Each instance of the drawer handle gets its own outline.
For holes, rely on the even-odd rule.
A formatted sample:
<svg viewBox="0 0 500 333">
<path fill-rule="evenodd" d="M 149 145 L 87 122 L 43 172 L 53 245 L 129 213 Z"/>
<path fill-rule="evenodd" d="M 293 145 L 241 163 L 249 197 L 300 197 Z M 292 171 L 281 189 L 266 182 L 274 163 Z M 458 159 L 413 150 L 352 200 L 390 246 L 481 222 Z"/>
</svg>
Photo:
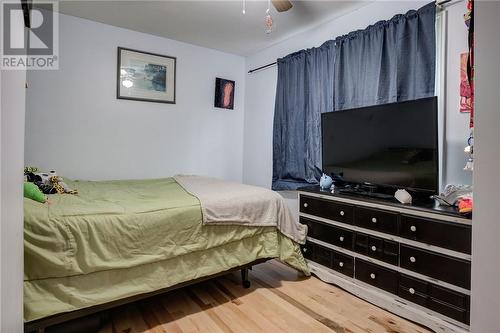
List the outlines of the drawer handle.
<svg viewBox="0 0 500 333">
<path fill-rule="evenodd" d="M 371 273 L 370 276 L 371 279 L 375 279 L 376 277 L 377 276 L 373 273 Z"/>
<path fill-rule="evenodd" d="M 414 288 L 409 288 L 409 293 L 413 295 L 414 293 L 415 295 L 415 291 Z"/>
<path fill-rule="evenodd" d="M 375 252 L 377 250 L 376 246 L 372 246 L 371 249 L 371 250 Z"/>
<path fill-rule="evenodd" d="M 340 212 L 341 217 L 342 216 L 346 215 L 345 214 L 345 213 L 342 209 Z"/>
<path fill-rule="evenodd" d="M 371 219 L 372 223 L 377 223 L 377 218 L 374 217 Z"/>
<path fill-rule="evenodd" d="M 308 203 L 306 201 L 303 205 L 304 208 L 307 208 L 308 207 Z"/>
<path fill-rule="evenodd" d="M 412 256 L 409 258 L 410 262 L 415 263 L 416 262 L 416 258 L 413 256 Z"/>
<path fill-rule="evenodd" d="M 342 236 L 339 237 L 340 242 L 343 242 L 344 241 L 344 237 Z"/>
<path fill-rule="evenodd" d="M 410 228 L 410 229 L 412 232 L 416 232 L 417 229 L 416 226 L 412 225 Z"/>
<path fill-rule="evenodd" d="M 344 265 L 344 263 L 343 262 L 339 262 L 339 267 L 343 267 Z"/>
</svg>

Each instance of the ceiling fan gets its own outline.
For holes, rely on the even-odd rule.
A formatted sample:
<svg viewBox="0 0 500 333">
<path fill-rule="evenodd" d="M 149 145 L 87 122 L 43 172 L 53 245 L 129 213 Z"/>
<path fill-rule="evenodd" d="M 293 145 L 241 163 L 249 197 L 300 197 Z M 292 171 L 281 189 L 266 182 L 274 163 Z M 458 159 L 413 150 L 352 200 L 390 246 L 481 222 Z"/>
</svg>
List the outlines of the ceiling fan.
<svg viewBox="0 0 500 333">
<path fill-rule="evenodd" d="M 285 12 L 292 8 L 293 7 L 292 3 L 288 0 L 268 0 L 268 7 L 266 12 L 265 21 L 266 31 L 265 29 L 266 34 L 270 34 L 272 32 L 273 28 L 273 20 L 270 13 L 270 2 L 271 2 L 278 12 Z"/>
<path fill-rule="evenodd" d="M 275 8 L 278 12 L 285 12 L 292 8 L 293 7 L 292 3 L 288 0 L 271 0 L 272 3 Z"/>
</svg>

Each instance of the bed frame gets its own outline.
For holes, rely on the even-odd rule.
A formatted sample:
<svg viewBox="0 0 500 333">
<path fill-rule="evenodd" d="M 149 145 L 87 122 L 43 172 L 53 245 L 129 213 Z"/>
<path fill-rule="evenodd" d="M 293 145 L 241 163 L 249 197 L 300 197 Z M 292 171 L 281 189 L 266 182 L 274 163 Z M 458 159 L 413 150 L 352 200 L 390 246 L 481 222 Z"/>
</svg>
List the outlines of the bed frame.
<svg viewBox="0 0 500 333">
<path fill-rule="evenodd" d="M 24 333 L 44 333 L 47 329 L 47 333 L 55 332 L 86 332 L 97 331 L 101 325 L 105 323 L 108 319 L 108 315 L 107 310 L 168 292 L 177 289 L 198 283 L 236 271 L 241 270 L 242 287 L 249 288 L 251 284 L 248 275 L 248 271 L 252 269 L 252 266 L 271 260 L 273 258 L 262 258 L 254 261 L 248 264 L 236 267 L 229 270 L 177 284 L 172 286 L 147 293 L 132 296 L 102 304 L 97 305 L 69 312 L 54 315 L 44 318 L 24 323 Z"/>
</svg>

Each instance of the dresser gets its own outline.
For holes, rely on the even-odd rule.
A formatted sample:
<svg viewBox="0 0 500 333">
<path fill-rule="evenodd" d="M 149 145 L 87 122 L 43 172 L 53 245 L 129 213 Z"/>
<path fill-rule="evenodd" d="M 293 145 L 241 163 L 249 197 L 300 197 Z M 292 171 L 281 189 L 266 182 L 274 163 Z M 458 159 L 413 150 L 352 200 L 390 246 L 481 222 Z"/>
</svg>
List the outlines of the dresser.
<svg viewBox="0 0 500 333">
<path fill-rule="evenodd" d="M 407 205 L 368 198 L 333 194 L 315 187 L 307 187 L 299 190 L 299 222 L 308 226 L 307 243 L 301 247 L 313 274 L 322 280 L 336 285 L 367 301 L 403 317 L 428 327 L 437 332 L 458 333 L 468 332 L 470 317 L 471 251 L 471 220 L 460 216 L 455 209 L 439 207 L 431 203 L 419 205 Z"/>
</svg>

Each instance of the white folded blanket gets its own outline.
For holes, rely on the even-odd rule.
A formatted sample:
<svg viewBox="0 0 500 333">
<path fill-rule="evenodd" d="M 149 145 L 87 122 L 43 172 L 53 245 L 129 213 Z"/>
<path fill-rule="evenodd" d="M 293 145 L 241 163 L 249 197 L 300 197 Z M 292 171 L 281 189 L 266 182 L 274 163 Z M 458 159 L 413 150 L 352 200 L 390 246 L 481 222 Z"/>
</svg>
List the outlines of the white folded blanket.
<svg viewBox="0 0 500 333">
<path fill-rule="evenodd" d="M 300 224 L 295 220 L 282 196 L 269 189 L 216 179 L 202 176 L 190 175 L 177 175 L 173 178 L 189 193 L 199 199 L 201 206 L 203 223 L 209 225 L 217 224 L 222 225 L 243 225 L 255 227 L 260 226 L 274 226 L 287 237 L 301 244 L 305 243 L 307 232 L 307 226 Z"/>
</svg>

